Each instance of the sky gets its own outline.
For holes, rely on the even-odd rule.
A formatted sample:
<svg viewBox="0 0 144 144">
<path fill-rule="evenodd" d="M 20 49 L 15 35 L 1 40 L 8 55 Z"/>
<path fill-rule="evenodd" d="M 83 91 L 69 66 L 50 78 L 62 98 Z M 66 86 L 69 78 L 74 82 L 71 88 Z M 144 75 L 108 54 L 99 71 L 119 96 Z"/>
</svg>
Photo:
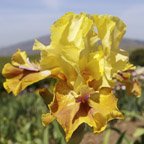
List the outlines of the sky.
<svg viewBox="0 0 144 144">
<path fill-rule="evenodd" d="M 127 32 L 125 37 L 140 40 L 144 40 L 144 4 L 144 0 L 118 0 L 120 1 L 112 0 L 0 0 L 0 48 L 11 45 L 16 43 L 21 42 L 32 39 L 34 39 L 41 36 L 50 34 L 50 27 L 52 23 L 67 12 L 71 11 L 76 13 L 85 12 L 91 14 L 109 14 L 117 16 L 125 22 L 127 26 Z"/>
</svg>

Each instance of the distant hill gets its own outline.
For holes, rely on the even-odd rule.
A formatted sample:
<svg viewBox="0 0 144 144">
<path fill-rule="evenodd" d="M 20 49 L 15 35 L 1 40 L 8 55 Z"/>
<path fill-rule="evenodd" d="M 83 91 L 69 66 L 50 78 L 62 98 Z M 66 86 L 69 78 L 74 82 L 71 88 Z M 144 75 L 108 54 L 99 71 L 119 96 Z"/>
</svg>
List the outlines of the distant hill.
<svg viewBox="0 0 144 144">
<path fill-rule="evenodd" d="M 120 47 L 123 49 L 128 51 L 129 52 L 130 52 L 136 49 L 144 49 L 144 41 L 131 39 L 126 38 L 122 40 Z"/>
<path fill-rule="evenodd" d="M 29 54 L 33 54 L 38 52 L 36 51 L 32 51 L 32 47 L 34 43 L 34 38 L 33 40 L 25 41 L 26 42 L 17 43 L 17 44 L 6 47 L 0 49 L 0 56 L 8 56 L 12 54 L 19 48 L 26 51 Z M 122 43 L 121 43 L 120 47 L 130 52 L 136 49 L 143 48 L 144 50 L 144 41 L 135 40 L 129 39 L 123 39 Z M 38 41 L 39 39 L 42 43 L 46 44 L 49 44 L 50 42 L 50 38 L 47 34 L 47 36 L 43 36 L 38 38 Z"/>
<path fill-rule="evenodd" d="M 32 48 L 34 43 L 34 39 L 32 40 L 30 40 L 22 42 L 9 46 L 1 48 L 0 49 L 0 56 L 9 56 L 14 53 L 17 49 L 20 49 L 25 51 L 29 54 L 34 54 L 39 52 L 37 51 L 33 51 Z M 43 36 L 38 38 L 38 40 L 39 40 L 44 44 L 49 44 L 50 42 L 50 38 L 47 34 L 47 36 Z"/>
</svg>

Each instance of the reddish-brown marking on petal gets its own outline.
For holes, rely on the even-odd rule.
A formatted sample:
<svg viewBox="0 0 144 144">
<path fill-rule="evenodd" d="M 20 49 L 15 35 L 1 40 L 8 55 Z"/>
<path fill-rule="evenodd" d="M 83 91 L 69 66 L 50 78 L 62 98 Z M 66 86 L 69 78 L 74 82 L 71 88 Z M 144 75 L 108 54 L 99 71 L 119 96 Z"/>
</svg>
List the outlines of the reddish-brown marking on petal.
<svg viewBox="0 0 144 144">
<path fill-rule="evenodd" d="M 68 85 L 66 81 L 61 80 L 60 79 L 58 83 L 57 83 L 55 91 L 59 93 L 64 95 L 68 94 L 71 89 L 69 85 Z"/>
<path fill-rule="evenodd" d="M 102 79 L 98 80 L 93 79 L 93 80 L 88 82 L 88 85 L 94 89 L 94 90 L 98 90 L 98 89 L 102 83 Z"/>
<path fill-rule="evenodd" d="M 79 111 L 78 111 L 73 119 L 73 124 L 74 122 L 74 121 L 80 117 L 84 117 L 87 116 L 91 108 L 88 104 L 87 102 L 83 103 L 80 103 L 80 106 Z"/>
<path fill-rule="evenodd" d="M 59 107 L 57 98 L 56 95 L 52 105 L 50 107 L 51 111 L 53 112 L 51 113 L 56 113 L 58 111 L 58 107 Z"/>
<path fill-rule="evenodd" d="M 88 81 L 90 74 L 90 73 L 89 69 L 85 68 L 85 69 L 81 71 L 82 75 L 86 81 L 87 79 Z"/>
</svg>

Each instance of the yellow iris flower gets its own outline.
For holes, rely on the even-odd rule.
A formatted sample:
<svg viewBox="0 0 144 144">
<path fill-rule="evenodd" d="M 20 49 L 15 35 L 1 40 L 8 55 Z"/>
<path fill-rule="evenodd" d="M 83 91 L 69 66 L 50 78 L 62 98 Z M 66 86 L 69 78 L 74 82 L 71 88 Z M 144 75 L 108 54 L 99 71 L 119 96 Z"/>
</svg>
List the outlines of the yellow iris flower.
<svg viewBox="0 0 144 144">
<path fill-rule="evenodd" d="M 44 126 L 56 119 L 64 130 L 66 134 L 66 140 L 68 141 L 74 132 L 82 123 L 86 123 L 91 127 L 92 127 L 95 133 L 101 132 L 106 128 L 107 122 L 113 119 L 121 119 L 123 116 L 117 107 L 117 99 L 113 92 L 114 87 L 116 84 L 115 78 L 120 71 L 126 71 L 130 69 L 134 69 L 133 65 L 129 64 L 127 52 L 118 48 L 126 29 L 125 25 L 119 18 L 108 15 L 88 15 L 84 13 L 76 14 L 70 12 L 66 14 L 54 23 L 51 28 L 51 41 L 50 45 L 46 46 L 36 40 L 33 49 L 41 51 L 41 58 L 38 65 L 29 62 L 25 53 L 20 51 L 16 52 L 12 59 L 12 64 L 6 64 L 3 70 L 3 74 L 6 78 L 4 85 L 8 92 L 12 92 L 17 94 L 28 86 L 32 84 L 48 77 L 52 77 L 58 79 L 52 92 L 45 88 L 39 90 L 39 94 L 43 97 L 50 111 L 49 113 L 43 114 L 42 119 Z"/>
</svg>

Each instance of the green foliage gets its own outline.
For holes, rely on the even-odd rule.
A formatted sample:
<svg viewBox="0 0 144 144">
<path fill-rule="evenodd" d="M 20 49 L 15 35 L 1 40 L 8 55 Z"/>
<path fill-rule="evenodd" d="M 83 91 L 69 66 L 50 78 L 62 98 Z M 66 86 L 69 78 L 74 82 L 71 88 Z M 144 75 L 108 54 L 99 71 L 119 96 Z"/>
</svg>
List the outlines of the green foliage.
<svg viewBox="0 0 144 144">
<path fill-rule="evenodd" d="M 135 131 L 134 136 L 135 137 L 139 137 L 143 135 L 144 135 L 144 128 L 139 128 Z"/>
<path fill-rule="evenodd" d="M 130 60 L 130 62 L 137 66 L 144 66 L 144 49 L 136 49 L 138 50 L 133 50 L 135 51 L 131 52 L 129 60 Z"/>
<path fill-rule="evenodd" d="M 1 71 L 4 65 L 5 64 L 11 61 L 9 60 L 12 58 L 8 57 L 0 57 L 0 69 Z"/>
<path fill-rule="evenodd" d="M 53 144 L 64 144 L 65 141 L 63 136 L 56 121 L 48 126 L 44 127 L 41 122 L 41 115 L 42 113 L 46 113 L 47 109 L 43 102 L 43 100 L 38 96 L 33 94 L 29 94 L 29 93 L 25 94 L 15 97 L 11 95 L 6 95 L 8 94 L 4 93 L 0 95 L 0 111 L 1 109 L 0 118 L 0 143 L 3 144 L 11 143 L 20 144 L 51 144 L 53 140 Z"/>
<path fill-rule="evenodd" d="M 119 108 L 123 111 L 127 118 L 128 117 L 130 119 L 135 119 L 144 120 L 143 114 L 144 110 L 144 88 L 142 91 L 142 96 L 138 98 L 134 96 L 127 96 L 124 94 L 123 94 L 119 96 L 119 100 L 118 105 L 119 103 Z"/>
<path fill-rule="evenodd" d="M 43 110 L 42 103 L 41 99 L 37 98 L 36 97 L 36 96 L 28 94 L 26 95 L 16 97 L 2 93 L 0 97 L 0 107 L 1 111 L 0 118 L 1 119 L 0 124 L 0 132 L 1 134 L 0 143 L 4 144 L 10 141 L 14 143 L 30 143 L 33 141 L 37 141 L 38 137 L 41 137 L 40 141 L 42 139 L 45 128 L 41 125 L 40 114 Z M 38 107 L 36 106 L 39 105 Z"/>
<path fill-rule="evenodd" d="M 123 132 L 120 136 L 116 143 L 117 144 L 122 144 L 123 142 L 123 140 L 125 136 L 126 132 Z"/>
<path fill-rule="evenodd" d="M 142 128 L 137 128 L 133 135 L 135 137 L 139 139 L 137 140 L 136 140 L 134 144 L 144 144 L 144 127 L 140 127 Z"/>
<path fill-rule="evenodd" d="M 107 129 L 103 139 L 103 144 L 108 144 L 109 142 L 110 135 L 111 133 L 111 129 Z"/>
</svg>

